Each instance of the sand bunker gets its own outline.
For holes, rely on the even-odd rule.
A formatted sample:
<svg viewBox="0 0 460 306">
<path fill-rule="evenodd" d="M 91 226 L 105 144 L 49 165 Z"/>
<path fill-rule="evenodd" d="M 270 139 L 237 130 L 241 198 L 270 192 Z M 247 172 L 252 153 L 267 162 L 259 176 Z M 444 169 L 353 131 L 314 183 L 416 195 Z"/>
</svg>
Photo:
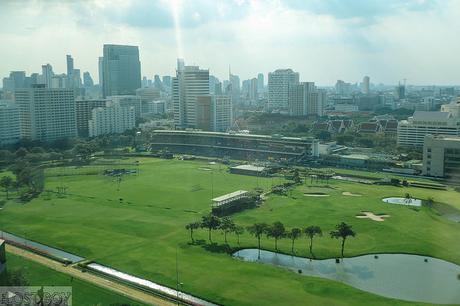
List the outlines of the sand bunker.
<svg viewBox="0 0 460 306">
<path fill-rule="evenodd" d="M 351 196 L 360 197 L 363 195 L 361 194 L 357 194 L 349 192 L 342 192 L 342 195 L 347 196 Z"/>
<path fill-rule="evenodd" d="M 197 169 L 205 171 L 210 171 L 213 169 L 205 167 L 201 167 Z"/>
<path fill-rule="evenodd" d="M 390 215 L 384 214 L 379 214 L 377 215 L 372 212 L 362 211 L 360 214 L 356 215 L 356 218 L 364 219 L 368 219 L 379 222 L 385 221 L 384 218 L 386 218 L 390 217 Z"/>
<path fill-rule="evenodd" d="M 329 195 L 330 194 L 320 193 L 304 193 L 304 196 L 313 197 L 328 197 Z"/>
</svg>

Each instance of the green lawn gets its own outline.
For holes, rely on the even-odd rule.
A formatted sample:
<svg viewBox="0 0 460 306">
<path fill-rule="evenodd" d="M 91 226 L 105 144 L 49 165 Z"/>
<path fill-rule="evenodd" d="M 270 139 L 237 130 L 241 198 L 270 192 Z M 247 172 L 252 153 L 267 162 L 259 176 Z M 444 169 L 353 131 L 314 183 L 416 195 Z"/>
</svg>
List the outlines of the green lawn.
<svg viewBox="0 0 460 306">
<path fill-rule="evenodd" d="M 298 275 L 280 268 L 235 260 L 222 251 L 223 235 L 216 231 L 213 236 L 217 245 L 211 248 L 208 244 L 190 245 L 188 232 L 184 228 L 185 224 L 197 220 L 210 211 L 210 198 L 240 189 L 250 190 L 257 186 L 267 189 L 273 184 L 280 182 L 280 178 L 261 178 L 229 174 L 223 165 L 211 165 L 206 162 L 150 159 L 141 159 L 140 175 L 124 176 L 118 192 L 114 178 L 97 175 L 84 175 L 85 169 L 76 170 L 80 175 L 73 175 L 72 169 L 48 171 L 46 189 L 55 189 L 58 185 L 67 186 L 69 195 L 62 199 L 46 193 L 24 205 L 10 201 L 0 212 L 0 227 L 16 234 L 58 247 L 109 266 L 174 287 L 176 283 L 176 249 L 178 256 L 179 276 L 185 291 L 226 305 L 251 305 L 258 304 L 285 305 L 405 305 L 410 303 L 393 300 L 366 293 L 337 282 Z M 238 224 L 246 226 L 256 222 L 282 221 L 287 227 L 320 225 L 326 234 L 315 241 L 315 252 L 318 257 L 333 257 L 339 255 L 339 243 L 326 235 L 338 223 L 342 221 L 352 224 L 359 236 L 347 241 L 346 256 L 375 252 L 411 252 L 434 256 L 460 264 L 460 224 L 445 220 L 426 208 L 415 210 L 397 205 L 384 204 L 380 199 L 389 196 L 403 196 L 407 192 L 424 200 L 431 196 L 437 201 L 460 208 L 460 193 L 425 189 L 367 185 L 330 180 L 331 188 L 325 189 L 329 197 L 306 197 L 302 194 L 310 189 L 318 191 L 319 187 L 298 186 L 289 197 L 272 196 L 260 207 L 233 215 Z M 384 223 L 354 218 L 362 210 L 391 214 Z M 247 233 L 241 237 L 241 247 L 255 247 L 257 241 Z M 304 238 L 298 241 L 296 252 L 301 255 L 307 255 L 307 244 Z M 286 238 L 278 243 L 283 252 L 290 252 L 290 242 Z M 362 198 L 341 195 L 343 191 L 363 194 Z M 200 229 L 195 236 L 201 240 L 207 239 L 207 233 Z M 273 241 L 263 239 L 263 248 L 273 249 Z M 229 244 L 237 248 L 235 237 L 229 236 Z"/>
<path fill-rule="evenodd" d="M 73 305 L 89 306 L 95 305 L 102 306 L 126 304 L 131 305 L 144 305 L 123 296 L 75 278 L 71 280 L 70 276 L 53 270 L 44 266 L 16 255 L 7 252 L 7 269 L 10 271 L 21 271 L 30 286 L 72 286 L 72 301 Z"/>
</svg>

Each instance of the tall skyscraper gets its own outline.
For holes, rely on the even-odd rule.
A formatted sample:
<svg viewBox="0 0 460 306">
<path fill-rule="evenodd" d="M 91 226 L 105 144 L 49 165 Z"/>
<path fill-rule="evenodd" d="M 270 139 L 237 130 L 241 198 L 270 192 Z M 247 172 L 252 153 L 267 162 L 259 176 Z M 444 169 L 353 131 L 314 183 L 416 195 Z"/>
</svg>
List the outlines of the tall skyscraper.
<svg viewBox="0 0 460 306">
<path fill-rule="evenodd" d="M 258 100 L 258 88 L 259 86 L 258 81 L 260 81 L 256 78 L 254 78 L 250 80 L 249 87 L 249 95 L 248 97 L 252 104 Z"/>
<path fill-rule="evenodd" d="M 77 136 L 76 119 L 76 112 L 74 92 L 72 89 L 60 89 L 46 88 L 44 84 L 36 84 L 31 88 L 15 90 L 15 100 L 19 107 L 20 113 L 21 137 L 33 140 L 48 141 L 53 141 L 58 139 Z"/>
<path fill-rule="evenodd" d="M 212 96 L 213 108 L 213 130 L 219 132 L 225 132 L 232 126 L 233 122 L 233 110 L 231 96 L 219 95 Z"/>
<path fill-rule="evenodd" d="M 178 59 L 178 65 L 176 75 L 172 80 L 172 98 L 174 118 L 175 125 L 178 127 L 185 128 L 190 127 L 195 128 L 197 124 L 196 117 L 197 96 L 202 96 L 209 95 L 209 70 L 200 69 L 198 66 L 185 66 L 183 61 L 180 63 Z"/>
<path fill-rule="evenodd" d="M 265 92 L 264 91 L 264 74 L 260 73 L 259 73 L 257 77 L 257 89 L 259 93 Z"/>
<path fill-rule="evenodd" d="M 103 84 L 103 57 L 99 57 L 98 60 L 98 69 L 99 85 L 102 86 Z"/>
<path fill-rule="evenodd" d="M 103 95 L 104 97 L 116 95 L 134 95 L 136 89 L 141 88 L 141 73 L 139 57 L 139 50 L 137 46 L 113 45 L 104 45 L 103 52 L 103 58 L 102 69 L 103 73 L 102 77 L 103 81 Z"/>
<path fill-rule="evenodd" d="M 370 78 L 369 76 L 365 76 L 363 79 L 362 87 L 363 93 L 367 95 L 368 94 L 370 93 Z"/>
<path fill-rule="evenodd" d="M 291 69 L 280 69 L 270 72 L 268 76 L 268 110 L 284 110 L 288 108 L 289 86 L 294 85 L 299 83 L 299 73 L 295 72 Z"/>
<path fill-rule="evenodd" d="M 45 64 L 47 65 L 42 65 L 42 74 L 41 79 L 42 77 L 41 83 L 46 85 L 47 88 L 51 88 L 52 78 L 54 74 L 53 71 L 52 66 L 49 64 Z"/>
<path fill-rule="evenodd" d="M 84 72 L 83 75 L 83 84 L 85 88 L 89 88 L 95 85 L 94 84 L 94 83 L 92 78 L 89 72 Z"/>
<path fill-rule="evenodd" d="M 66 59 L 67 75 L 68 82 L 67 83 L 68 87 L 71 88 L 73 87 L 73 77 L 74 65 L 74 61 L 71 55 L 66 55 Z"/>
<path fill-rule="evenodd" d="M 312 94 L 316 91 L 316 87 L 314 82 L 302 82 L 302 83 L 289 86 L 289 97 L 288 101 L 289 107 L 289 114 L 292 116 L 302 116 L 313 115 L 314 109 L 315 108 L 313 104 L 312 98 Z"/>
</svg>

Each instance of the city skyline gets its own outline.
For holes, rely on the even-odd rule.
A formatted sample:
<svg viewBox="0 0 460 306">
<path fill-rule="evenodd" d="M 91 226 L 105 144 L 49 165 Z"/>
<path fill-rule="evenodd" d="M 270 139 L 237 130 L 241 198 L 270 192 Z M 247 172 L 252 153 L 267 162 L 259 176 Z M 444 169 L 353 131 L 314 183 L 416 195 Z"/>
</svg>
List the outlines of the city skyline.
<svg viewBox="0 0 460 306">
<path fill-rule="evenodd" d="M 361 81 L 365 75 L 370 76 L 371 83 L 396 84 L 406 78 L 409 85 L 458 85 L 460 81 L 455 66 L 455 52 L 460 46 L 455 34 L 460 27 L 460 22 L 454 13 L 460 9 L 460 3 L 455 1 L 392 1 L 384 4 L 377 1 L 351 1 L 346 3 L 311 1 L 273 1 L 259 2 L 242 0 L 216 4 L 209 1 L 198 1 L 192 5 L 183 1 L 139 1 L 121 2 L 108 6 L 102 1 L 90 1 L 75 3 L 26 1 L 4 2 L 0 3 L 0 17 L 6 22 L 0 32 L 0 38 L 15 47 L 0 49 L 0 57 L 7 60 L 0 61 L 0 75 L 5 78 L 10 71 L 25 70 L 27 74 L 40 71 L 40 66 L 50 63 L 58 74 L 66 71 L 66 54 L 72 55 L 75 67 L 88 72 L 97 80 L 99 59 L 104 44 L 123 44 L 139 46 L 142 75 L 152 79 L 154 74 L 175 76 L 176 57 L 183 57 L 190 65 L 195 64 L 208 70 L 222 80 L 227 79 L 229 69 L 243 80 L 253 78 L 260 72 L 266 74 L 279 68 L 290 68 L 300 73 L 300 81 L 313 81 L 320 86 L 333 86 L 338 78 L 352 83 Z M 51 31 L 54 42 L 49 43 Z"/>
</svg>

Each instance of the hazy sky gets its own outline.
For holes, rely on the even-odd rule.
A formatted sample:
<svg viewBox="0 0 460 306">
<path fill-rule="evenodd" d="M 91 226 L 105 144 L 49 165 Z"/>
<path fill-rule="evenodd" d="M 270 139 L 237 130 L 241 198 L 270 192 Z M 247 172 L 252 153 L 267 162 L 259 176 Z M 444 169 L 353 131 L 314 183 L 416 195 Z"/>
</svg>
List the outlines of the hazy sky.
<svg viewBox="0 0 460 306">
<path fill-rule="evenodd" d="M 321 85 L 332 85 L 338 79 L 354 82 L 362 80 L 363 75 L 371 76 L 371 82 L 393 84 L 406 77 L 409 84 L 460 84 L 460 0 L 288 0 L 284 1 L 230 0 L 132 0 L 38 1 L 0 0 L 0 77 L 6 76 L 11 70 L 25 70 L 29 73 L 40 71 L 42 64 L 50 63 L 57 73 L 65 72 L 65 54 L 73 54 L 76 68 L 90 72 L 97 83 L 97 61 L 104 43 L 131 44 L 140 46 L 142 73 L 152 79 L 154 74 L 174 74 L 177 56 L 183 56 L 188 64 L 197 64 L 222 79 L 227 77 L 229 68 L 243 79 L 256 76 L 258 72 L 266 73 L 278 68 L 291 68 L 299 72 L 301 81 L 315 81 Z"/>
</svg>

